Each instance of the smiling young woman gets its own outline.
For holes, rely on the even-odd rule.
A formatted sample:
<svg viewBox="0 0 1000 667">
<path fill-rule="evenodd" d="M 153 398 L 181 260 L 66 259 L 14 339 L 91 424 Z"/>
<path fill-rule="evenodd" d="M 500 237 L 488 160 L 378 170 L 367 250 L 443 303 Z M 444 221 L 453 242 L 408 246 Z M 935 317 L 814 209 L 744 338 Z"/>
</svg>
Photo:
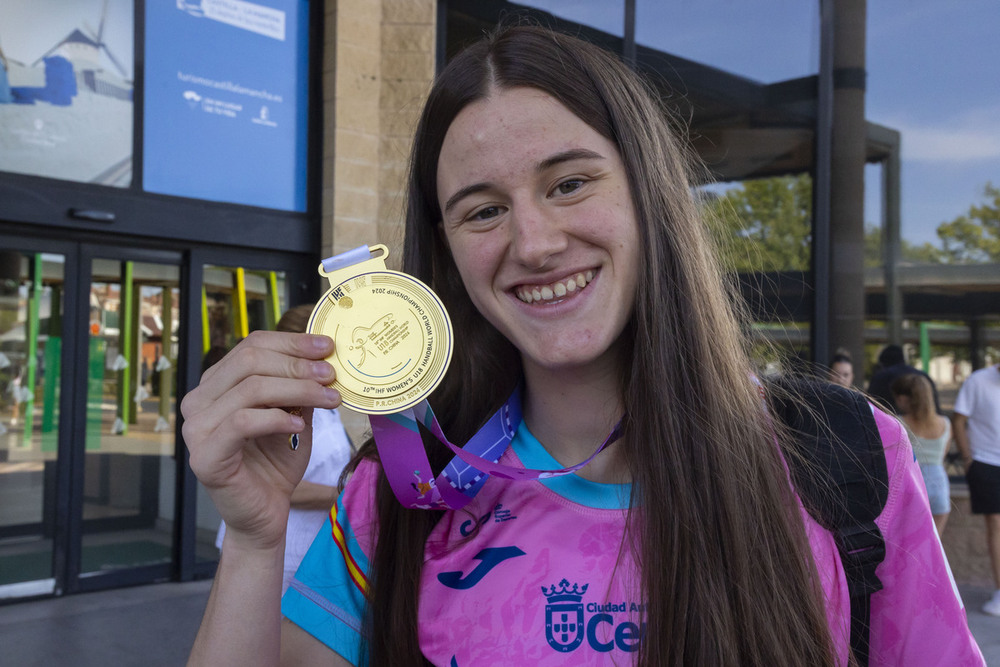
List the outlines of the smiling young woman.
<svg viewBox="0 0 1000 667">
<path fill-rule="evenodd" d="M 805 511 L 789 480 L 784 462 L 809 455 L 769 418 L 738 324 L 690 191 L 688 160 L 667 116 L 640 78 L 613 56 L 580 40 L 539 28 L 514 26 L 491 35 L 455 58 L 434 84 L 416 134 L 411 162 L 404 269 L 436 290 L 455 322 L 455 353 L 448 373 L 431 398 L 448 438 L 463 444 L 503 414 L 523 414 L 498 464 L 507 472 L 556 471 L 520 481 L 497 474 L 475 480 L 477 494 L 462 510 L 412 509 L 399 504 L 372 442 L 360 451 L 349 482 L 284 598 L 279 642 L 272 569 L 289 480 L 302 473 L 281 438 L 304 427 L 274 405 L 333 406 L 338 400 L 322 392 L 330 372 L 311 361 L 331 353 L 321 338 L 250 338 L 184 402 L 185 430 L 193 466 L 231 527 L 212 598 L 191 659 L 195 663 L 281 655 L 284 661 L 387 665 L 434 664 L 844 665 L 849 663 L 850 597 L 834 538 Z M 884 589 L 871 597 L 871 656 L 880 664 L 982 664 L 949 577 L 908 444 L 899 424 L 876 411 L 889 474 L 889 500 L 877 523 L 885 538 Z M 428 436 L 426 449 L 436 473 L 448 463 L 451 452 Z M 419 475 L 413 487 L 424 493 L 433 488 Z M 573 474 L 563 469 L 588 462 Z"/>
<path fill-rule="evenodd" d="M 609 433 L 622 412 L 617 384 L 622 343 L 620 339 L 633 310 L 639 258 L 638 227 L 629 195 L 628 180 L 616 147 L 551 96 L 533 87 L 496 88 L 483 99 L 464 108 L 448 129 L 438 162 L 437 193 L 444 206 L 441 228 L 468 296 L 480 314 L 520 352 L 521 368 L 530 391 L 525 404 L 526 420 L 541 438 L 541 425 L 552 425 L 557 415 L 539 414 L 556 392 L 577 394 L 572 401 L 581 409 L 570 414 L 585 434 L 599 429 Z M 584 459 L 589 452 L 573 452 L 582 441 L 567 432 L 562 443 L 551 435 L 545 440 L 548 450 L 567 465 Z M 581 411 L 594 417 L 593 423 L 582 424 Z M 564 462 L 554 449 L 572 459 Z"/>
</svg>

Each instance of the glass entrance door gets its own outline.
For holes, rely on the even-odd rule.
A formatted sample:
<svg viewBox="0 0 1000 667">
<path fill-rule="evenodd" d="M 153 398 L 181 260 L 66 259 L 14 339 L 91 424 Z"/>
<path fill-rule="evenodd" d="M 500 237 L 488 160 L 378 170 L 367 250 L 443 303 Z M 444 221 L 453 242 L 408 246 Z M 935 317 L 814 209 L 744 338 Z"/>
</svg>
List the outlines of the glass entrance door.
<svg viewBox="0 0 1000 667">
<path fill-rule="evenodd" d="M 181 330 L 181 253 L 4 237 L 0 260 L 0 600 L 96 589 L 168 579 L 176 572 L 178 546 L 175 513 L 178 469 L 176 433 L 178 338 Z"/>
<path fill-rule="evenodd" d="M 169 576 L 175 555 L 176 433 L 178 334 L 181 328 L 179 256 L 176 263 L 107 256 L 100 250 L 82 266 L 89 266 L 85 418 L 79 571 L 82 588 L 98 587 L 87 580 L 100 577 L 159 578 Z"/>
<path fill-rule="evenodd" d="M 185 463 L 177 423 L 178 393 L 197 385 L 203 359 L 215 346 L 226 350 L 254 329 L 271 328 L 285 307 L 306 301 L 315 278 L 312 260 L 264 253 L 192 250 L 176 251 L 9 234 L 0 229 L 0 600 L 55 595 L 167 580 L 212 576 L 218 556 L 215 539 L 220 519 L 206 493 Z"/>
<path fill-rule="evenodd" d="M 0 250 L 0 598 L 49 594 L 57 588 L 54 568 L 56 539 L 59 532 L 56 490 L 57 471 L 60 461 L 59 432 L 64 426 L 59 404 L 64 340 L 63 309 L 67 254 L 63 252 L 43 252 L 42 248 Z"/>
</svg>

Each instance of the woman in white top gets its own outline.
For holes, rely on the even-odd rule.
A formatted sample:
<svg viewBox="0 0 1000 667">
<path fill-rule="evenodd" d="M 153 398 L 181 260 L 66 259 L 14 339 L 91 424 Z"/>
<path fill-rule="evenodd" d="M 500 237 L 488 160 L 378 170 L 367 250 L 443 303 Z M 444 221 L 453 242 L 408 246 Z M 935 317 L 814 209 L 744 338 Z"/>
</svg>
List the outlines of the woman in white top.
<svg viewBox="0 0 1000 667">
<path fill-rule="evenodd" d="M 896 379 L 891 386 L 895 401 L 901 412 L 901 419 L 908 431 L 924 480 L 934 521 L 939 535 L 943 532 L 950 509 L 950 494 L 948 477 L 943 465 L 944 457 L 952 438 L 950 420 L 936 413 L 931 384 L 924 376 L 915 373 L 904 375 Z"/>
</svg>

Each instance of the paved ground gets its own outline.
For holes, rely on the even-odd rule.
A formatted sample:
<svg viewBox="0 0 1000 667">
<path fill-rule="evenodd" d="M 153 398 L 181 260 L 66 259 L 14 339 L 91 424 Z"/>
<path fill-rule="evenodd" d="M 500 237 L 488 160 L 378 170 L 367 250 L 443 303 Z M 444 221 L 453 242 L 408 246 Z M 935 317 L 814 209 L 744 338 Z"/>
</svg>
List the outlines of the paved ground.
<svg viewBox="0 0 1000 667">
<path fill-rule="evenodd" d="M 21 667 L 105 667 L 109 665 L 171 666 L 184 664 L 203 612 L 211 581 L 189 583 L 167 583 L 0 606 L 0 664 Z M 962 587 L 961 591 L 967 607 L 970 626 L 982 649 L 988 665 L 1000 667 L 1000 618 L 986 616 L 978 610 L 989 595 L 989 589 L 981 587 Z"/>
<path fill-rule="evenodd" d="M 59 598 L 9 604 L 0 607 L 0 664 L 15 667 L 105 667 L 110 665 L 133 666 L 171 666 L 184 665 L 205 607 L 211 580 L 188 583 L 168 583 L 67 596 Z"/>
<path fill-rule="evenodd" d="M 1000 667 L 1000 618 L 986 615 L 980 610 L 993 591 L 987 587 L 960 587 L 961 593 L 966 606 L 970 629 L 978 642 L 988 665 L 992 667 Z"/>
</svg>

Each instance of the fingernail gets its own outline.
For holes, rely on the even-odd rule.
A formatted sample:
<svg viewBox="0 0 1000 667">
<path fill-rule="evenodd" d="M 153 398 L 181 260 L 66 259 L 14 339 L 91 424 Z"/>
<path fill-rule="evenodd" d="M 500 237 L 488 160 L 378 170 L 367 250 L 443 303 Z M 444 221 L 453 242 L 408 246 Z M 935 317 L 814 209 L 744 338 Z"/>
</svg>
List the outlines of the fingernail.
<svg viewBox="0 0 1000 667">
<path fill-rule="evenodd" d="M 324 394 L 330 401 L 335 402 L 340 402 L 341 398 L 339 391 L 329 387 L 324 387 Z"/>
<path fill-rule="evenodd" d="M 333 371 L 332 367 L 328 362 L 322 361 L 317 361 L 310 364 L 310 369 L 313 375 L 318 379 L 325 379 L 329 378 Z"/>
<path fill-rule="evenodd" d="M 329 337 L 322 335 L 311 335 L 311 342 L 314 348 L 318 350 L 325 350 L 329 349 L 331 341 Z"/>
</svg>

